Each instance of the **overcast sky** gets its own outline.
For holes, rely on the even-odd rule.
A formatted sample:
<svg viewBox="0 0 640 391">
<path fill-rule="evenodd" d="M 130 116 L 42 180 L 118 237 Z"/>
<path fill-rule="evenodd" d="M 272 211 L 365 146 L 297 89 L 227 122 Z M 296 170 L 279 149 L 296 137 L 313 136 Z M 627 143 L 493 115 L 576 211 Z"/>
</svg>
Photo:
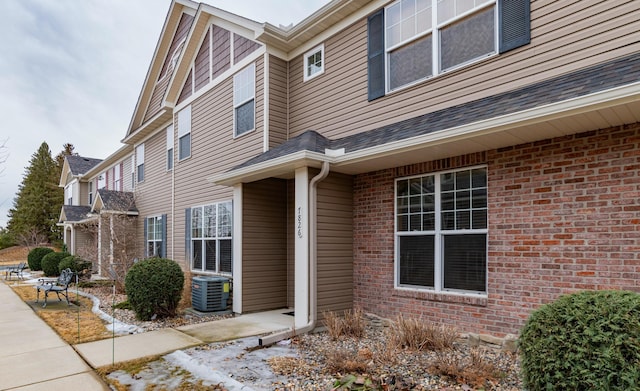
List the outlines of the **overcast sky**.
<svg viewBox="0 0 640 391">
<path fill-rule="evenodd" d="M 6 160 L 0 168 L 0 227 L 6 227 L 8 213 L 31 156 L 43 142 L 47 142 L 54 157 L 66 142 L 72 143 L 79 155 L 96 158 L 105 158 L 119 148 L 128 126 L 170 4 L 170 0 L 2 0 L 2 11 L 0 15 L 0 145 L 4 144 L 0 157 Z M 297 23 L 324 5 L 329 0 L 207 0 L 208 4 L 260 22 L 269 22 L 275 25 Z"/>
</svg>

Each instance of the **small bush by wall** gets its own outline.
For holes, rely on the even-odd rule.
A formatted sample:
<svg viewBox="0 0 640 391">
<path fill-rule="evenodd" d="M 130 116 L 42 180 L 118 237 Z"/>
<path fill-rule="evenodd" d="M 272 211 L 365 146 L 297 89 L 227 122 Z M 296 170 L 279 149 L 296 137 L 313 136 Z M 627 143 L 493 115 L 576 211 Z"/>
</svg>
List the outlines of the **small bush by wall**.
<svg viewBox="0 0 640 391">
<path fill-rule="evenodd" d="M 139 319 L 144 320 L 149 320 L 155 315 L 159 317 L 170 317 L 176 315 L 184 284 L 184 274 L 180 267 L 175 261 L 163 258 L 149 258 L 134 264 L 128 272 L 125 278 L 125 290 L 129 301 Z"/>
<path fill-rule="evenodd" d="M 27 258 L 29 269 L 33 271 L 38 271 L 42 270 L 41 262 L 43 257 L 48 254 L 54 252 L 54 250 L 50 248 L 44 247 L 38 247 L 31 250 L 28 255 Z"/>
<path fill-rule="evenodd" d="M 551 303 L 543 306 L 531 314 L 522 331 L 519 343 L 522 357 L 522 367 L 524 385 L 529 391 L 546 390 L 625 390 L 640 389 L 640 294 L 626 291 L 586 291 L 563 296 Z"/>
<path fill-rule="evenodd" d="M 59 265 L 62 260 L 70 255 L 70 254 L 62 252 L 50 252 L 43 257 L 41 263 L 42 270 L 45 276 L 49 277 L 58 276 L 59 274 Z"/>
<path fill-rule="evenodd" d="M 60 273 L 65 269 L 68 268 L 78 275 L 80 279 L 88 279 L 90 276 L 92 263 L 85 260 L 80 257 L 74 255 L 70 255 L 61 260 L 58 266 L 58 269 Z"/>
</svg>

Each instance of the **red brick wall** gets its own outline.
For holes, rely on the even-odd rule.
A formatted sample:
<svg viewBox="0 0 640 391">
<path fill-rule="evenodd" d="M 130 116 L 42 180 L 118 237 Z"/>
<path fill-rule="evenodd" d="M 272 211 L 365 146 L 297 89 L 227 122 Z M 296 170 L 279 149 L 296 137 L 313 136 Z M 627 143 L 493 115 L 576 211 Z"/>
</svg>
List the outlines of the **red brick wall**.
<svg viewBox="0 0 640 391">
<path fill-rule="evenodd" d="M 502 336 L 509 333 L 517 334 L 531 310 L 556 298 L 561 294 L 583 289 L 624 289 L 640 291 L 640 123 L 632 126 L 590 132 L 466 156 L 359 175 L 354 180 L 354 298 L 356 306 L 391 319 L 400 313 L 455 325 L 461 330 Z M 488 298 L 470 297 L 393 289 L 394 260 L 394 178 L 468 166 L 488 164 L 489 209 Z"/>
</svg>

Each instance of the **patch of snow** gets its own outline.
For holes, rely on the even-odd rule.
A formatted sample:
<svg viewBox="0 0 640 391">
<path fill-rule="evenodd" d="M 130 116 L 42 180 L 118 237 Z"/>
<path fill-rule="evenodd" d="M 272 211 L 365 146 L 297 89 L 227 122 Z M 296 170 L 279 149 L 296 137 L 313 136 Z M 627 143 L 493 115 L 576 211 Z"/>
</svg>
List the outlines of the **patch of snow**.
<svg viewBox="0 0 640 391">
<path fill-rule="evenodd" d="M 224 387 L 230 391 L 254 391 L 253 389 L 231 378 L 216 370 L 204 365 L 200 364 L 197 359 L 186 354 L 185 352 L 179 350 L 163 357 L 167 362 L 180 367 L 190 372 L 196 378 L 216 384 L 222 383 Z"/>
</svg>

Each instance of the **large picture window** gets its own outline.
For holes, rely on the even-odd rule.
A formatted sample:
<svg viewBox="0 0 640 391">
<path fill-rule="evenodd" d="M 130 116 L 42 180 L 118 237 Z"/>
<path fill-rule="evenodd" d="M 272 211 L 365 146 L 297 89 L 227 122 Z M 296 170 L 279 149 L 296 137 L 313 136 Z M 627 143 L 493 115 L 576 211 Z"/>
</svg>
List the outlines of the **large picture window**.
<svg viewBox="0 0 640 391">
<path fill-rule="evenodd" d="M 255 64 L 252 64 L 241 71 L 234 75 L 234 136 L 239 136 L 254 130 L 255 126 Z"/>
<path fill-rule="evenodd" d="M 396 184 L 396 261 L 397 285 L 401 287 L 429 288 L 438 291 L 452 291 L 480 293 L 486 293 L 487 267 L 487 178 L 486 167 L 475 168 L 416 177 L 397 179 Z"/>
<path fill-rule="evenodd" d="M 232 273 L 232 202 L 224 202 L 220 203 L 191 208 L 191 254 L 192 270 L 197 271 L 205 271 L 221 273 Z"/>
<path fill-rule="evenodd" d="M 399 0 L 386 7 L 384 21 L 387 85 L 387 91 L 391 91 L 490 55 L 497 52 L 496 0 Z"/>
</svg>

